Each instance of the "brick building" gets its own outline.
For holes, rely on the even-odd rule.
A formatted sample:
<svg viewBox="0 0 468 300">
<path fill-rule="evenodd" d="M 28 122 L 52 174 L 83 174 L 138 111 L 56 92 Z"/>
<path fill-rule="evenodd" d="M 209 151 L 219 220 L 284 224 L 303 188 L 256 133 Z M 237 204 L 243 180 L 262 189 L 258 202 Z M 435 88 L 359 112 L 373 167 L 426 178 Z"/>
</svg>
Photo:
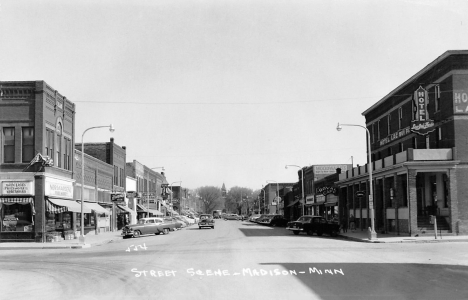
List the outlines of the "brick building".
<svg viewBox="0 0 468 300">
<path fill-rule="evenodd" d="M 340 174 L 339 179 L 341 213 L 347 216 L 353 213 L 357 220 L 357 226 L 365 230 L 369 225 L 370 211 L 373 207 L 375 214 L 375 227 L 377 232 L 392 232 L 413 235 L 432 234 L 430 220 L 431 215 L 436 216 L 439 229 L 448 234 L 468 235 L 468 188 L 467 184 L 468 175 L 468 51 L 447 51 L 364 112 L 366 126 L 370 133 L 371 162 Z M 372 170 L 374 201 L 369 201 L 369 170 Z M 365 191 L 365 197 L 358 197 L 356 191 Z"/>
<path fill-rule="evenodd" d="M 94 160 L 89 158 L 90 164 L 85 161 L 85 196 L 86 198 L 93 194 L 97 194 L 96 201 L 102 206 L 106 208 L 111 212 L 111 216 L 106 216 L 106 223 L 101 219 L 101 224 L 106 226 L 99 226 L 111 230 L 118 230 L 125 224 L 124 219 L 129 219 L 124 215 L 129 214 L 129 210 L 126 209 L 124 201 L 112 201 L 112 196 L 121 195 L 118 199 L 124 199 L 124 195 L 126 190 L 126 175 L 125 171 L 126 161 L 126 146 L 121 147 L 114 142 L 114 138 L 110 138 L 110 142 L 98 143 L 84 143 L 84 153 L 88 156 L 95 158 Z M 77 171 L 75 176 L 77 191 L 77 200 L 81 198 L 81 163 L 78 158 L 81 158 L 82 143 L 75 143 L 75 148 L 77 152 Z M 87 192 L 88 189 L 93 190 L 93 193 Z"/>
<path fill-rule="evenodd" d="M 74 176 L 75 168 L 73 156 L 73 149 L 75 130 L 75 105 L 56 90 L 43 81 L 10 81 L 0 83 L 0 186 L 0 241 L 31 241 L 46 242 L 47 232 L 62 232 L 67 229 L 73 229 L 71 214 L 63 214 L 67 211 L 78 211 L 79 206 L 74 197 Z"/>
</svg>

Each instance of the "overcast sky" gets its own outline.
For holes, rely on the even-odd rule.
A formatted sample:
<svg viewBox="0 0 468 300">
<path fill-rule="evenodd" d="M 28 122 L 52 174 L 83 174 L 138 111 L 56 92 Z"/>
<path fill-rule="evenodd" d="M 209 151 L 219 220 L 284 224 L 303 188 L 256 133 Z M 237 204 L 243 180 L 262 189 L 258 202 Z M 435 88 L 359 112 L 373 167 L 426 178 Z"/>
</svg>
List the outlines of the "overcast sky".
<svg viewBox="0 0 468 300">
<path fill-rule="evenodd" d="M 127 147 L 127 161 L 136 160 L 149 167 L 165 166 L 168 182 L 182 181 L 183 187 L 192 188 L 208 185 L 259 189 L 268 181 L 297 182 L 297 168 L 284 169 L 287 163 L 301 166 L 350 163 L 366 164 L 366 131 L 357 127 L 346 127 L 339 133 L 335 129 L 338 122 L 365 125 L 364 111 L 446 51 L 468 49 L 468 1 L 393 0 L 389 1 L 290 1 L 255 0 L 211 1 L 180 0 L 146 1 L 0 1 L 0 80 L 43 80 L 76 105 L 76 143 L 81 142 L 81 135 L 86 128 L 113 123 L 117 131 L 111 134 L 103 128 L 86 132 L 85 142 L 107 142 L 112 136 L 118 145 Z"/>
</svg>

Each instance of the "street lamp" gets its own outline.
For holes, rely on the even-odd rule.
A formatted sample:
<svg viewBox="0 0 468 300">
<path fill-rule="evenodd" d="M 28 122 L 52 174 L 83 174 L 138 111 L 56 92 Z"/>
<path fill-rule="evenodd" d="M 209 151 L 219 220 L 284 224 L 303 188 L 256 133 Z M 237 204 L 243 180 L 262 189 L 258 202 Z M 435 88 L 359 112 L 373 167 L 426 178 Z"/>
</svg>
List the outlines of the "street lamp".
<svg viewBox="0 0 468 300">
<path fill-rule="evenodd" d="M 115 130 L 112 124 L 111 124 L 107 126 L 97 126 L 88 128 L 84 131 L 82 135 L 81 162 L 82 171 L 81 178 L 81 209 L 80 220 L 81 224 L 79 242 L 83 244 L 85 243 L 84 228 L 84 179 L 85 175 L 84 172 L 84 163 L 85 165 L 84 158 L 84 136 L 86 132 L 92 129 L 103 128 L 109 128 L 110 133 L 115 131 Z"/>
<path fill-rule="evenodd" d="M 301 172 L 301 173 L 302 181 L 301 179 L 302 187 L 302 215 L 305 215 L 305 202 L 304 185 L 304 179 L 303 168 L 297 165 L 286 165 L 285 167 L 287 170 L 288 166 L 296 167 L 300 168 Z"/>
<path fill-rule="evenodd" d="M 150 180 L 149 175 L 149 170 L 147 173 L 147 180 L 146 197 L 147 205 L 147 209 L 149 209 L 149 203 L 150 193 L 149 184 Z M 164 167 L 155 167 L 153 168 L 147 168 L 150 170 L 158 169 L 162 169 L 163 172 L 165 170 Z M 149 211 L 147 216 L 148 218 L 149 216 Z"/>
<path fill-rule="evenodd" d="M 367 127 L 361 125 L 351 124 L 342 124 L 338 123 L 337 128 L 336 126 L 337 131 L 341 131 L 343 125 L 344 126 L 351 126 L 360 127 L 366 130 L 367 135 L 368 157 L 368 161 L 369 183 L 369 190 L 370 188 L 369 195 L 369 204 L 371 223 L 371 227 L 368 233 L 369 240 L 377 239 L 377 235 L 375 231 L 374 216 L 373 194 L 372 175 L 372 169 L 371 152 L 370 137 L 371 139 L 370 133 Z"/>
<path fill-rule="evenodd" d="M 273 182 L 276 183 L 277 189 L 276 193 L 276 197 L 274 198 L 279 197 L 279 186 L 277 181 L 273 180 L 268 180 L 265 182 L 269 183 Z M 276 210 L 278 210 L 279 200 L 276 207 Z"/>
<path fill-rule="evenodd" d="M 176 183 L 180 183 L 180 185 L 182 181 L 177 181 L 172 183 L 168 186 L 170 186 L 171 194 L 170 202 L 171 208 L 171 217 L 172 215 L 173 210 L 173 206 L 172 204 L 173 198 L 172 193 L 173 195 L 172 188 L 172 184 Z M 180 202 L 179 205 L 181 204 Z"/>
</svg>

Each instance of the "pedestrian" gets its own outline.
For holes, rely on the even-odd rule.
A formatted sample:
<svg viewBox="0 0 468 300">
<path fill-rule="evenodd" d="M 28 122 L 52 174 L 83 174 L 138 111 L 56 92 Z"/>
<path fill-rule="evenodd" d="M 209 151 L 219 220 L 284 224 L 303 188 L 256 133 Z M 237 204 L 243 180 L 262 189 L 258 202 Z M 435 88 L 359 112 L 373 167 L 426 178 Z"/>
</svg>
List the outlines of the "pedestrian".
<svg viewBox="0 0 468 300">
<path fill-rule="evenodd" d="M 347 232 L 347 228 L 348 228 L 346 219 L 343 215 L 343 217 L 341 221 L 341 228 L 344 234 L 345 233 Z"/>
<path fill-rule="evenodd" d="M 351 214 L 349 220 L 350 225 L 350 229 L 351 231 L 355 231 L 356 227 L 355 229 L 355 216 L 354 218 L 353 214 Z"/>
</svg>

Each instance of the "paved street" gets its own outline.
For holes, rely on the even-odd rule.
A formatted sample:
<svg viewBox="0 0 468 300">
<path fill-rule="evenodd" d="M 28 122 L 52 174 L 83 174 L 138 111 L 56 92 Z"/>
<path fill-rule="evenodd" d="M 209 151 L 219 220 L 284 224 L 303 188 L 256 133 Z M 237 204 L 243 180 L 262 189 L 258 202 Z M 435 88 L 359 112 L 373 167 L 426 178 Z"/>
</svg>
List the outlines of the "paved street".
<svg viewBox="0 0 468 300">
<path fill-rule="evenodd" d="M 38 299 L 266 299 L 468 299 L 468 288 L 461 289 L 468 280 L 468 258 L 466 242 L 436 243 L 361 243 L 345 239 L 302 235 L 295 236 L 283 228 L 270 228 L 247 222 L 217 220 L 215 229 L 199 229 L 193 226 L 167 235 L 146 236 L 136 239 L 119 240 L 91 248 L 79 249 L 0 250 L 0 289 L 4 298 L 25 299 L 35 292 Z"/>
</svg>

